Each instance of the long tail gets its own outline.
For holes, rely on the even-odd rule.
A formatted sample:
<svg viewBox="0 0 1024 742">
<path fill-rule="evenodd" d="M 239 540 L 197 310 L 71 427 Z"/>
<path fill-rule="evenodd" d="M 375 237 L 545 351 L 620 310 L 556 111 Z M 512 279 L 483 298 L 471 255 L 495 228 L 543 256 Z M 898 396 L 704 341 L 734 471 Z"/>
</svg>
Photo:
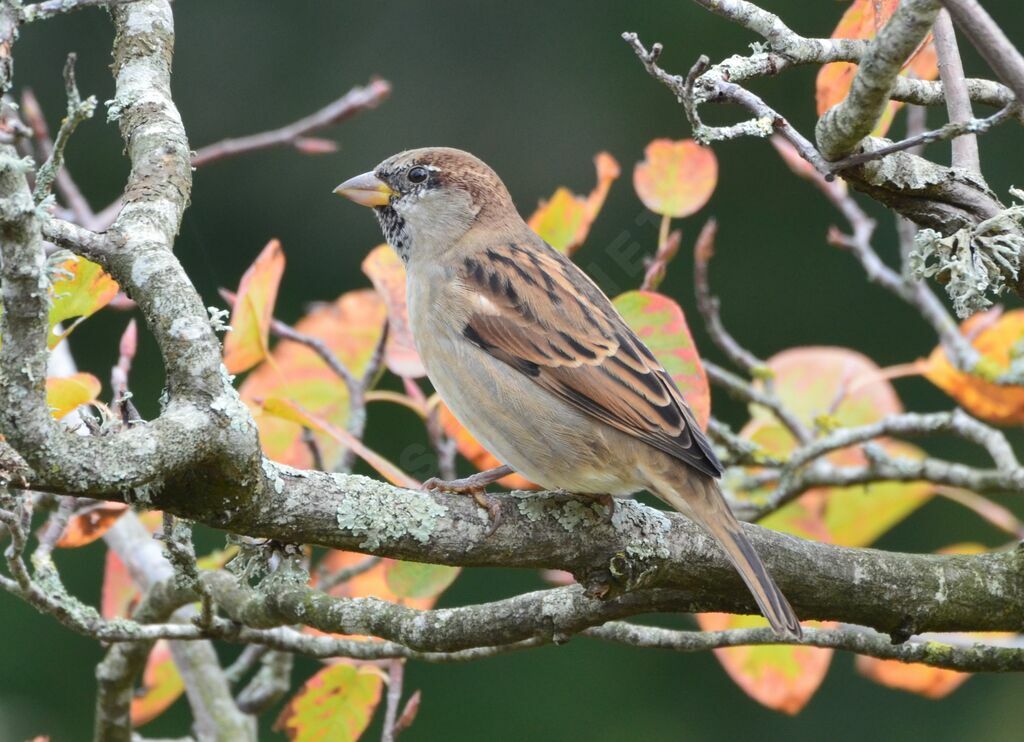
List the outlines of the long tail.
<svg viewBox="0 0 1024 742">
<path fill-rule="evenodd" d="M 698 472 L 688 471 L 683 488 L 661 485 L 655 487 L 656 494 L 676 509 L 698 522 L 715 537 L 744 581 L 770 625 L 779 636 L 801 637 L 802 633 L 798 618 L 787 600 L 769 574 L 764 564 L 745 535 L 740 524 L 730 510 L 715 480 Z"/>
</svg>

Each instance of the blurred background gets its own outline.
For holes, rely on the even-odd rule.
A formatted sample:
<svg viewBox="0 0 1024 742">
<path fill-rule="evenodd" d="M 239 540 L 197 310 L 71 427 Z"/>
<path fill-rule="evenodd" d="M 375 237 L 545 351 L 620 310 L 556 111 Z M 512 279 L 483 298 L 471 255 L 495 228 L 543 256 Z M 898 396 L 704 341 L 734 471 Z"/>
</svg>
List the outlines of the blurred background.
<svg viewBox="0 0 1024 742">
<path fill-rule="evenodd" d="M 639 283 L 638 255 L 654 251 L 657 228 L 632 191 L 630 172 L 651 138 L 690 136 L 682 110 L 668 92 L 646 74 L 619 34 L 629 29 L 666 46 L 661 64 L 683 75 L 701 52 L 715 60 L 746 51 L 754 36 L 688 2 L 540 2 L 278 2 L 177 0 L 174 93 L 193 147 L 290 123 L 376 75 L 393 83 L 393 95 L 384 105 L 322 134 L 340 142 L 338 153 L 312 158 L 284 148 L 212 164 L 198 171 L 176 251 L 209 305 L 222 305 L 216 287 L 233 287 L 268 238 L 281 238 L 288 262 L 276 313 L 287 322 L 299 319 L 305 305 L 368 284 L 359 263 L 381 237 L 372 215 L 331 195 L 335 184 L 404 148 L 442 144 L 471 150 L 498 170 L 525 215 L 560 184 L 585 193 L 594 185 L 593 154 L 604 149 L 615 155 L 624 169 L 577 260 L 613 295 Z M 1024 676 L 976 676 L 942 702 L 885 689 L 857 675 L 849 655 L 837 655 L 821 690 L 795 719 L 760 707 L 734 686 L 711 654 L 685 655 L 627 649 L 577 638 L 568 644 L 464 665 L 410 665 L 405 688 L 424 690 L 419 718 L 403 740 L 783 738 L 805 740 L 1014 738 L 1024 722 Z M 812 186 L 792 176 L 766 141 L 746 139 L 714 146 L 720 165 L 719 187 L 706 209 L 681 222 L 685 245 L 661 289 L 683 305 L 703 354 L 723 362 L 700 325 L 693 301 L 691 251 L 698 228 L 712 214 L 720 224 L 712 281 L 732 333 L 761 357 L 796 345 L 841 345 L 858 349 L 884 367 L 928 355 L 936 339 L 919 317 L 883 290 L 867 284 L 858 263 L 823 239 L 837 216 Z M 55 741 L 90 738 L 94 697 L 93 669 L 102 648 L 1 594 L 0 741 L 50 733 Z M 25 28 L 15 48 L 17 89 L 33 87 L 54 130 L 65 107 L 61 71 L 67 52 L 77 51 L 79 87 L 102 102 L 114 96 L 109 70 L 112 29 L 104 11 L 86 11 Z M 128 169 L 119 135 L 101 110 L 75 134 L 67 154 L 70 169 L 96 209 L 119 196 Z M 948 502 L 933 501 L 883 538 L 882 548 L 929 551 L 960 540 L 1000 544 L 1001 535 Z M 751 86 L 808 136 L 813 132 L 815 68 L 803 68 Z M 71 346 L 81 367 L 106 380 L 127 315 L 107 310 L 77 329 Z M 533 572 L 469 570 L 442 598 L 441 606 L 495 599 L 542 586 Z M 1021 128 L 1007 125 L 981 138 L 982 164 L 991 186 L 1005 199 L 1008 185 L 1021 185 Z M 846 3 L 765 0 L 762 4 L 807 36 L 829 36 Z M 100 543 L 56 556 L 71 588 L 88 601 L 98 600 L 104 550 Z M 155 345 L 149 337 L 143 339 L 131 381 L 136 401 L 147 417 L 156 414 L 163 373 Z M 393 458 L 419 433 L 404 412 L 373 408 L 367 441 Z M 920 378 L 895 382 L 907 408 L 923 411 L 949 409 L 953 402 Z M 1015 0 L 986 0 L 985 4 L 1015 41 L 1024 43 L 1024 19 Z M 142 731 L 148 736 L 178 736 L 187 733 L 188 707 L 183 700 Z M 875 246 L 889 260 L 898 254 L 891 217 L 862 200 L 880 220 Z M 717 394 L 714 413 L 738 427 L 746 418 L 744 408 Z M 961 42 L 969 75 L 990 76 L 982 62 Z M 738 111 L 704 108 L 710 122 L 735 120 Z M 315 662 L 297 661 L 296 686 L 316 668 Z M 938 440 L 931 451 L 963 457 L 954 444 Z M 209 547 L 223 544 L 223 535 L 206 531 L 201 540 Z M 932 157 L 948 163 L 948 143 L 930 148 Z M 944 123 L 944 110 L 929 114 L 932 125 Z M 379 735 L 379 719 L 365 737 Z M 903 131 L 902 113 L 891 131 Z"/>
</svg>

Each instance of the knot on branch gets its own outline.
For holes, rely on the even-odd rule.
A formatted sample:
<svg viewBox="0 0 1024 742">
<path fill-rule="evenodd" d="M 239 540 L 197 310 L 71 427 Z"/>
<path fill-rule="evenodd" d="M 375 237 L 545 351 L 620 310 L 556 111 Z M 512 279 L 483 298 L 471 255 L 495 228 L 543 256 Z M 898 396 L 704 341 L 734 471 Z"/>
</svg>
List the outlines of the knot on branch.
<svg viewBox="0 0 1024 742">
<path fill-rule="evenodd" d="M 1024 204 L 1015 204 L 974 225 L 962 227 L 946 237 L 932 229 L 924 229 L 918 232 L 915 239 L 915 251 L 911 253 L 909 266 L 914 276 L 921 278 L 935 276 L 946 285 L 946 290 L 953 302 L 956 313 L 961 319 L 992 305 L 987 293 L 999 295 L 1009 287 L 1008 283 L 1019 279 L 1024 238 L 1020 228 L 1024 217 Z M 1011 188 L 1011 195 L 1024 202 L 1024 192 Z"/>
</svg>

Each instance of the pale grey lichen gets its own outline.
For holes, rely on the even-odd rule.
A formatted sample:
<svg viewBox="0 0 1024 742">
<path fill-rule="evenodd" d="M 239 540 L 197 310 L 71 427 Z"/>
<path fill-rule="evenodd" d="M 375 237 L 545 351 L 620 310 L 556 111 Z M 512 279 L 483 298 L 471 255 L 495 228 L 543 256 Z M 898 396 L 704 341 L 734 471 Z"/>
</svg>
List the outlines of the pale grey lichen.
<svg viewBox="0 0 1024 742">
<path fill-rule="evenodd" d="M 262 469 L 274 490 L 278 494 L 282 494 L 284 487 L 284 482 L 279 473 L 278 465 L 264 457 L 261 462 Z"/>
<path fill-rule="evenodd" d="M 360 548 L 372 550 L 378 548 L 386 541 L 410 537 L 422 543 L 427 542 L 448 510 L 426 494 L 409 490 L 396 490 L 392 486 L 364 477 L 337 474 L 333 475 L 340 489 L 349 493 L 341 499 L 335 512 L 338 528 L 366 538 L 360 544 Z"/>
<path fill-rule="evenodd" d="M 230 315 L 228 310 L 208 305 L 207 310 L 209 314 L 209 323 L 214 332 L 227 332 L 232 330 L 231 326 L 226 321 Z"/>
<path fill-rule="evenodd" d="M 1024 236 L 1021 232 L 1021 225 L 1024 220 L 1024 204 L 1014 204 L 993 217 L 945 236 L 932 229 L 922 229 L 916 234 L 914 251 L 910 254 L 908 265 L 913 276 L 923 278 L 941 274 L 946 281 L 946 290 L 959 317 L 964 318 L 990 306 L 989 294 L 997 295 L 1008 289 L 1007 278 L 1017 279 L 1021 266 L 1021 253 L 1024 249 Z M 1014 188 L 1009 191 L 1016 198 L 1024 202 L 1024 192 Z"/>
<path fill-rule="evenodd" d="M 619 533 L 639 532 L 640 537 L 632 540 L 626 545 L 625 550 L 628 556 L 641 560 L 656 559 L 667 559 L 670 555 L 669 545 L 667 537 L 671 529 L 671 522 L 664 514 L 631 499 L 619 499 L 616 504 L 611 520 L 613 525 Z"/>
<path fill-rule="evenodd" d="M 517 507 L 521 515 L 531 522 L 536 522 L 543 518 L 554 504 L 553 500 L 553 496 L 520 491 L 509 493 L 519 500 Z"/>
</svg>

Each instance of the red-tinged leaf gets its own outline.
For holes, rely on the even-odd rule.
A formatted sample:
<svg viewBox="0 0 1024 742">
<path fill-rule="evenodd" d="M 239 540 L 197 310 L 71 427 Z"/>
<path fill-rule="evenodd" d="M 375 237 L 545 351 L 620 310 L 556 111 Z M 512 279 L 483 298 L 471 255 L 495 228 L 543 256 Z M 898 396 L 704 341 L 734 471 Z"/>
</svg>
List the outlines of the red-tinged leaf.
<svg viewBox="0 0 1024 742">
<path fill-rule="evenodd" d="M 774 378 L 774 391 L 784 406 L 792 411 L 808 425 L 823 422 L 845 426 L 855 426 L 876 422 L 887 415 L 902 412 L 902 406 L 891 384 L 879 375 L 880 369 L 867 357 L 855 351 L 838 347 L 814 346 L 795 348 L 781 352 L 768 360 L 767 365 Z M 768 411 L 758 408 L 752 408 L 753 417 L 774 419 Z"/>
<path fill-rule="evenodd" d="M 382 244 L 373 249 L 363 261 L 362 268 L 387 306 L 389 329 L 385 350 L 385 362 L 389 369 L 397 375 L 406 378 L 419 378 L 427 375 L 413 341 L 406 299 L 406 276 L 404 264 L 388 245 Z"/>
<path fill-rule="evenodd" d="M 278 289 L 285 265 L 285 257 L 279 241 L 274 239 L 267 244 L 253 263 L 244 273 L 238 288 L 236 300 L 231 315 L 231 331 L 224 338 L 224 363 L 230 373 L 244 372 L 266 358 L 269 352 L 269 331 L 277 296 Z"/>
<path fill-rule="evenodd" d="M 712 650 L 729 675 L 744 692 L 766 707 L 792 715 L 798 714 L 817 690 L 826 675 L 833 653 L 831 649 L 786 645 L 765 645 L 722 648 Z M 701 627 L 706 631 L 716 631 L 767 626 L 767 621 L 759 616 L 746 616 L 718 613 L 707 613 L 696 616 Z M 836 628 L 835 622 L 809 622 L 803 624 L 819 628 Z"/>
<path fill-rule="evenodd" d="M 700 426 L 706 428 L 710 415 L 711 399 L 707 377 L 681 308 L 675 301 L 659 293 L 643 291 L 629 291 L 615 298 L 613 303 L 628 324 L 646 344 L 673 379 L 690 406 Z"/>
<path fill-rule="evenodd" d="M 653 212 L 670 217 L 685 217 L 698 211 L 706 204 L 715 189 L 718 173 L 717 161 L 712 150 L 689 139 L 677 141 L 666 139 L 655 139 L 645 147 L 645 159 L 636 165 L 633 176 L 634 187 L 643 204 Z"/>
<path fill-rule="evenodd" d="M 168 640 L 158 640 L 149 655 L 143 675 L 143 684 L 142 693 L 137 695 L 132 699 L 130 713 L 132 725 L 137 727 L 145 724 L 159 716 L 171 706 L 184 691 L 185 686 L 171 655 L 170 646 Z"/>
<path fill-rule="evenodd" d="M 108 619 L 129 617 L 141 596 L 140 592 L 123 562 L 113 550 L 108 549 L 106 553 L 105 564 L 101 596 L 101 613 L 104 618 Z"/>
<path fill-rule="evenodd" d="M 1024 423 L 1024 386 L 994 384 L 984 377 L 994 378 L 1008 371 L 1015 351 L 1024 339 L 1024 310 L 1018 309 L 1000 315 L 998 309 L 974 315 L 961 325 L 961 333 L 971 339 L 971 343 L 983 357 L 976 374 L 965 374 L 951 364 L 942 346 L 937 347 L 922 365 L 924 376 L 954 399 L 971 414 L 997 424 L 1006 425 L 1019 425 Z"/>
<path fill-rule="evenodd" d="M 383 682 L 382 674 L 378 669 L 368 666 L 357 667 L 347 662 L 339 662 L 323 668 L 307 681 L 288 703 L 275 723 L 274 729 L 285 733 L 289 740 L 300 742 L 326 741 L 335 742 L 355 742 L 368 726 L 373 713 L 380 701 Z"/>
<path fill-rule="evenodd" d="M 904 519 L 934 495 L 934 487 L 926 482 L 903 482 L 885 481 L 864 485 L 812 488 L 793 501 L 759 521 L 759 525 L 806 538 L 849 547 L 867 546 Z M 771 422 L 754 419 L 741 432 L 742 436 L 760 445 L 765 452 L 785 457 L 796 445 L 787 430 Z M 924 452 L 912 445 L 901 441 L 881 439 L 875 442 L 893 459 L 916 461 L 924 457 Z M 838 450 L 828 455 L 825 459 L 835 466 L 862 466 L 868 461 L 860 446 Z M 754 492 L 747 495 L 756 501 L 763 493 Z"/>
<path fill-rule="evenodd" d="M 71 518 L 66 529 L 56 545 L 61 548 L 72 548 L 84 546 L 96 540 L 105 534 L 127 510 L 128 506 L 122 503 L 110 502 L 95 505 L 84 512 L 78 514 Z"/>
<path fill-rule="evenodd" d="M 297 139 L 293 142 L 293 146 L 301 153 L 309 155 L 314 155 L 327 154 L 336 152 L 339 148 L 338 144 L 332 140 L 322 138 L 308 137 L 302 137 Z"/>
<path fill-rule="evenodd" d="M 832 38 L 871 39 L 890 18 L 898 5 L 900 0 L 855 0 L 848 8 L 832 34 Z M 819 116 L 843 100 L 847 96 L 858 67 L 853 63 L 838 62 L 824 65 L 819 71 L 816 83 L 816 93 L 817 111 Z M 938 76 L 937 55 L 930 37 L 911 56 L 901 73 L 919 79 L 934 79 Z M 902 103 L 891 100 L 871 134 L 880 137 L 885 135 Z"/>
<path fill-rule="evenodd" d="M 343 446 L 353 451 L 361 458 L 394 485 L 411 489 L 418 489 L 421 483 L 410 477 L 390 461 L 366 446 L 361 441 L 346 430 L 335 426 L 325 419 L 310 412 L 291 400 L 276 397 L 264 400 L 262 407 L 264 413 L 295 423 L 304 428 L 327 435 Z"/>
<path fill-rule="evenodd" d="M 809 425 L 822 424 L 827 428 L 836 425 L 850 426 L 868 424 L 902 411 L 902 406 L 889 381 L 881 377 L 877 366 L 861 354 L 842 348 L 808 347 L 787 350 L 768 360 L 767 365 L 773 377 L 774 390 L 784 405 Z M 878 482 L 867 485 L 813 488 L 760 521 L 762 525 L 806 538 L 848 546 L 866 546 L 904 519 L 934 494 L 934 488 L 925 482 Z M 741 432 L 742 436 L 758 444 L 764 453 L 784 459 L 795 449 L 795 440 L 766 410 L 752 408 L 753 418 Z M 925 455 L 919 448 L 900 441 L 879 438 L 875 443 L 894 459 L 919 460 Z M 868 462 L 861 446 L 853 446 L 833 452 L 824 458 L 834 465 L 845 467 L 861 466 Z M 755 502 L 767 495 L 767 490 L 745 493 Z"/>
<path fill-rule="evenodd" d="M 394 561 L 386 568 L 385 579 L 388 586 L 394 594 L 400 598 L 435 599 L 449 587 L 459 574 L 459 568 L 442 565 L 403 561 Z"/>
<path fill-rule="evenodd" d="M 531 228 L 555 249 L 570 255 L 581 246 L 603 205 L 612 184 L 621 174 L 620 166 L 614 158 L 605 151 L 595 155 L 594 162 L 597 173 L 597 184 L 588 196 L 577 195 L 565 187 L 559 187 L 548 201 L 541 201 L 536 211 L 530 216 L 528 223 Z"/>
<path fill-rule="evenodd" d="M 276 461 L 299 468 L 310 468 L 314 463 L 309 448 L 303 440 L 301 424 L 263 413 L 258 401 L 274 397 L 287 399 L 343 430 L 348 423 L 350 406 L 347 387 L 315 351 L 300 343 L 282 340 L 274 348 L 271 362 L 264 362 L 249 374 L 239 389 L 240 394 L 254 414 L 259 429 L 261 444 L 266 455 Z M 385 327 L 386 311 L 383 302 L 372 289 L 347 292 L 334 302 L 319 305 L 295 325 L 298 332 L 321 339 L 357 379 L 366 374 Z M 315 437 L 323 458 L 325 468 L 332 469 L 340 460 L 345 448 L 328 435 L 318 432 Z"/>
<path fill-rule="evenodd" d="M 52 349 L 73 331 L 84 320 L 109 303 L 117 295 L 119 288 L 116 282 L 105 273 L 99 265 L 78 256 L 72 256 L 53 267 L 52 280 L 49 292 L 50 299 L 48 347 Z M 62 330 L 56 326 L 62 323 Z"/>
<path fill-rule="evenodd" d="M 91 403 L 96 399 L 101 390 L 101 383 L 96 377 L 88 373 L 80 372 L 66 377 L 50 377 L 46 379 L 46 387 L 47 403 L 52 415 L 57 419 L 61 419 L 82 405 Z"/>
</svg>

